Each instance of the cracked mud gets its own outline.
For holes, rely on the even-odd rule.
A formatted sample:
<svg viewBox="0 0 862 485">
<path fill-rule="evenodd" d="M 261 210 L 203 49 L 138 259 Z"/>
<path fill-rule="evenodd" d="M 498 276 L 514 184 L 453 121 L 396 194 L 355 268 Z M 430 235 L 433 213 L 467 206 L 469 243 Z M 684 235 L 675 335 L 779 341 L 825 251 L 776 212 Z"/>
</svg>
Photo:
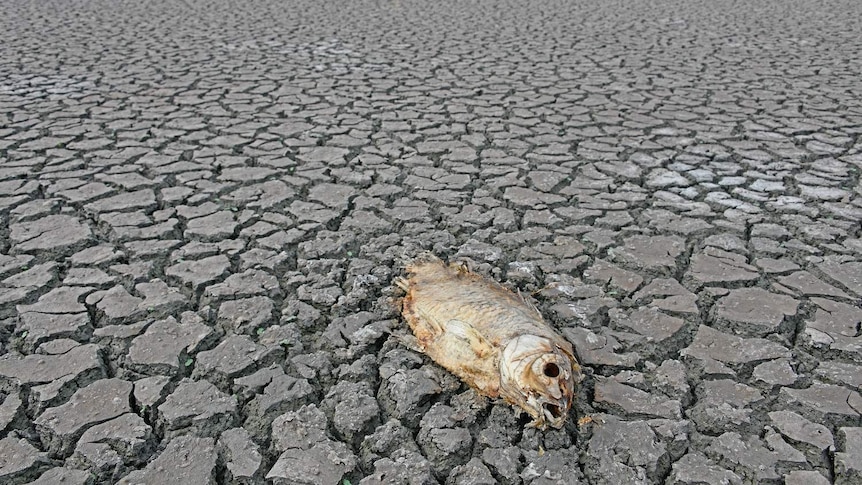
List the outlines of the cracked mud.
<svg viewBox="0 0 862 485">
<path fill-rule="evenodd" d="M 3 1 L 0 22 L 0 483 L 363 484 L 862 484 L 862 109 L 860 3 L 851 1 L 598 3 L 581 1 L 423 2 L 411 0 L 295 1 Z M 401 265 L 423 250 L 469 262 L 475 270 L 533 297 L 546 319 L 572 343 L 587 375 L 565 428 L 538 432 L 513 408 L 484 398 L 402 342 L 407 330 L 392 302 Z"/>
</svg>

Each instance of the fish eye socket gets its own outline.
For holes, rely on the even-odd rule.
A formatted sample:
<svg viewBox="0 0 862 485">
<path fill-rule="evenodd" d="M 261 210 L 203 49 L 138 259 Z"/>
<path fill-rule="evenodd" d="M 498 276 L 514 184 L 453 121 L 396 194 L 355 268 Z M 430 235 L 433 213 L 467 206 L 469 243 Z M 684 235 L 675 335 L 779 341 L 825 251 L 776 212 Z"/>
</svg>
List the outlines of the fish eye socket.
<svg viewBox="0 0 862 485">
<path fill-rule="evenodd" d="M 543 369 L 544 375 L 548 377 L 558 377 L 560 373 L 560 369 L 556 364 L 552 363 L 546 363 Z"/>
</svg>

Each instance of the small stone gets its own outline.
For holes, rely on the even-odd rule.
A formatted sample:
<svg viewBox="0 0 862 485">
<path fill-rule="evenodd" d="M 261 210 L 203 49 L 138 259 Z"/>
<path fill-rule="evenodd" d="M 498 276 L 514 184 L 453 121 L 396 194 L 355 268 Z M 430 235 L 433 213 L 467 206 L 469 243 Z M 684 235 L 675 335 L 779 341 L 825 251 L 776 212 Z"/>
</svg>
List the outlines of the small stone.
<svg viewBox="0 0 862 485">
<path fill-rule="evenodd" d="M 272 432 L 274 448 L 279 451 L 284 451 L 291 448 L 310 449 L 315 444 L 329 439 L 326 433 L 327 419 L 324 413 L 313 404 L 300 407 L 297 411 L 290 411 L 279 416 L 272 421 Z"/>
<path fill-rule="evenodd" d="M 266 475 L 266 480 L 279 485 L 303 485 L 332 484 L 340 483 L 343 476 L 356 468 L 356 458 L 345 444 L 328 440 L 314 444 L 310 449 L 292 448 L 288 449 L 281 454 L 276 462 Z"/>
<path fill-rule="evenodd" d="M 754 264 L 765 272 L 771 274 L 779 274 L 797 270 L 801 268 L 799 266 L 790 260 L 781 258 L 782 259 L 777 259 L 762 257 L 764 258 L 758 258 L 754 260 Z"/>
<path fill-rule="evenodd" d="M 637 302 L 652 299 L 649 305 L 664 310 L 674 312 L 692 314 L 699 314 L 699 310 L 697 304 L 697 296 L 681 285 L 674 279 L 657 278 L 633 295 L 633 300 Z M 662 296 L 667 298 L 655 299 L 650 297 Z"/>
<path fill-rule="evenodd" d="M 172 439 L 162 453 L 157 457 L 149 462 L 143 470 L 137 470 L 132 472 L 118 482 L 118 485 L 159 484 L 212 485 L 216 483 L 216 469 L 217 453 L 213 438 L 200 438 L 192 436 L 179 436 Z"/>
<path fill-rule="evenodd" d="M 655 377 L 653 383 L 654 387 L 663 392 L 670 397 L 682 401 L 683 403 L 687 400 L 690 389 L 686 375 L 686 368 L 684 364 L 677 360 L 665 360 L 654 372 Z"/>
<path fill-rule="evenodd" d="M 212 329 L 202 323 L 201 318 L 191 312 L 185 312 L 179 322 L 173 317 L 157 321 L 150 325 L 144 334 L 137 337 L 131 343 L 127 357 L 128 361 L 135 370 L 152 374 L 175 373 L 180 369 L 180 356 L 194 353 L 200 345 L 213 335 Z"/>
<path fill-rule="evenodd" d="M 163 315 L 171 313 L 178 313 L 188 306 L 188 298 L 181 293 L 178 289 L 169 286 L 163 281 L 158 278 L 148 282 L 143 282 L 135 285 L 135 290 L 145 299 L 139 306 L 146 311 L 148 316 L 159 315 Z"/>
<path fill-rule="evenodd" d="M 22 413 L 24 409 L 22 401 L 20 397 L 20 391 L 17 389 L 12 389 L 7 393 L 0 393 L 3 398 L 2 402 L 0 402 L 0 433 L 2 433 L 18 418 L 23 415 Z"/>
<path fill-rule="evenodd" d="M 763 396 L 758 390 L 743 384 L 727 379 L 703 381 L 697 388 L 696 393 L 698 397 L 697 402 L 688 412 L 689 416 L 701 432 L 720 433 L 728 428 L 738 429 L 751 422 L 750 418 L 753 411 L 748 406 L 763 400 Z"/>
<path fill-rule="evenodd" d="M 862 338 L 859 334 L 859 326 L 862 321 L 862 310 L 856 306 L 827 299 L 814 297 L 810 299 L 817 306 L 813 320 L 805 321 L 804 337 L 806 346 L 817 348 L 825 347 L 837 351 L 844 352 L 852 358 L 862 356 Z"/>
<path fill-rule="evenodd" d="M 90 286 L 103 287 L 111 284 L 115 282 L 116 278 L 97 268 L 71 268 L 67 273 L 62 283 L 65 285 L 76 286 Z"/>
<path fill-rule="evenodd" d="M 226 255 L 217 255 L 197 260 L 187 261 L 183 261 L 165 268 L 165 274 L 176 278 L 193 289 L 197 289 L 219 279 L 227 273 L 230 267 L 230 262 Z"/>
<path fill-rule="evenodd" d="M 286 411 L 299 408 L 310 401 L 310 399 L 314 394 L 314 390 L 307 379 L 286 375 L 277 365 L 276 368 L 265 369 L 246 378 L 236 379 L 235 383 L 239 386 L 244 387 L 250 385 L 262 390 L 245 407 L 248 418 L 244 427 L 255 433 L 264 433 L 269 427 L 275 416 Z"/>
<path fill-rule="evenodd" d="M 838 430 L 838 438 L 839 448 L 843 451 L 835 454 L 835 485 L 850 485 L 862 482 L 862 427 L 843 427 Z"/>
<path fill-rule="evenodd" d="M 690 279 L 699 287 L 705 284 L 747 282 L 757 280 L 760 276 L 756 268 L 747 264 L 745 256 L 711 247 L 706 247 L 703 252 L 693 256 L 686 277 Z"/>
<path fill-rule="evenodd" d="M 757 436 L 747 435 L 744 440 L 740 433 L 728 432 L 712 440 L 706 450 L 707 455 L 731 463 L 747 482 L 754 483 L 760 483 L 778 480 L 780 477 L 775 469 L 778 460 L 777 455 L 762 444 Z"/>
<path fill-rule="evenodd" d="M 631 415 L 640 416 L 658 417 L 670 419 L 681 419 L 682 415 L 680 401 L 668 399 L 658 395 L 653 395 L 641 390 L 622 384 L 611 379 L 597 378 L 595 389 L 595 403 L 602 403 L 606 406 L 612 408 L 616 407 Z"/>
<path fill-rule="evenodd" d="M 262 463 L 262 456 L 256 443 L 252 441 L 250 434 L 244 428 L 232 428 L 222 433 L 218 439 L 218 445 L 226 463 L 226 468 L 232 479 L 238 482 L 250 482 L 256 478 Z"/>
<path fill-rule="evenodd" d="M 646 337 L 647 341 L 656 343 L 665 341 L 673 337 L 684 326 L 685 322 L 680 318 L 670 316 L 654 308 L 642 308 L 634 311 L 627 315 L 621 310 L 613 309 L 608 313 L 611 320 L 615 325 L 623 327 Z"/>
<path fill-rule="evenodd" d="M 855 423 L 859 419 L 860 411 L 851 405 L 855 403 L 858 407 L 862 403 L 862 399 L 858 393 L 841 386 L 837 386 L 814 382 L 810 387 L 803 389 L 796 389 L 785 387 L 779 392 L 779 400 L 784 403 L 784 409 L 791 409 L 799 411 L 802 415 L 818 423 L 829 424 Z"/>
<path fill-rule="evenodd" d="M 791 411 L 775 411 L 768 414 L 774 425 L 783 435 L 792 440 L 809 445 L 809 452 L 814 452 L 814 456 L 819 457 L 823 451 L 834 447 L 834 442 L 832 434 L 829 429 L 820 424 L 814 423 Z"/>
<path fill-rule="evenodd" d="M 15 250 L 21 252 L 58 251 L 62 254 L 71 254 L 87 242 L 93 236 L 90 228 L 75 217 L 64 215 L 52 215 L 30 222 L 11 223 L 9 237 Z"/>
<path fill-rule="evenodd" d="M 645 421 L 623 421 L 613 416 L 601 415 L 602 424 L 593 428 L 593 434 L 589 441 L 585 468 L 585 472 L 592 482 L 605 484 L 624 483 L 633 483 L 639 477 L 646 476 L 656 483 L 666 472 L 671 462 L 666 447 L 658 438 L 650 426 Z"/>
<path fill-rule="evenodd" d="M 41 452 L 24 439 L 15 437 L 14 432 L 0 441 L 0 481 L 7 483 L 13 483 L 20 482 L 29 474 L 41 467 L 47 465 L 48 459 L 46 453 Z"/>
<path fill-rule="evenodd" d="M 138 406 L 142 408 L 151 408 L 160 402 L 162 397 L 162 392 L 165 387 L 170 381 L 170 377 L 166 376 L 153 376 L 140 379 L 134 382 L 134 398 Z"/>
<path fill-rule="evenodd" d="M 790 275 L 779 278 L 778 282 L 782 285 L 796 291 L 805 296 L 823 296 L 834 297 L 851 300 L 851 297 L 837 288 L 822 281 L 807 271 L 798 271 Z"/>
<path fill-rule="evenodd" d="M 196 365 L 192 377 L 198 379 L 203 377 L 218 378 L 226 382 L 229 379 L 241 374 L 248 369 L 261 364 L 265 365 L 265 360 L 271 360 L 278 349 L 267 348 L 255 343 L 245 336 L 229 335 L 212 350 L 199 352 L 196 359 Z"/>
<path fill-rule="evenodd" d="M 140 190 L 127 192 L 114 196 L 98 200 L 85 205 L 86 210 L 97 213 L 127 211 L 134 209 L 147 209 L 156 207 L 156 200 L 155 193 L 150 189 L 142 189 Z"/>
<path fill-rule="evenodd" d="M 223 330 L 238 333 L 249 333 L 258 328 L 268 327 L 274 321 L 274 305 L 271 298 L 264 296 L 250 297 L 226 301 L 219 306 L 217 323 Z"/>
<path fill-rule="evenodd" d="M 158 406 L 160 424 L 164 427 L 166 435 L 177 435 L 189 432 L 198 436 L 216 436 L 223 431 L 231 427 L 236 416 L 237 410 L 237 401 L 236 396 L 229 396 L 221 392 L 213 385 L 206 381 L 193 381 L 189 379 L 183 379 L 172 394 L 168 396 L 162 404 Z"/>
<path fill-rule="evenodd" d="M 765 362 L 756 366 L 753 372 L 752 377 L 756 380 L 764 382 L 771 385 L 788 386 L 796 382 L 798 376 L 791 367 L 789 359 L 777 359 Z"/>
<path fill-rule="evenodd" d="M 72 255 L 70 259 L 74 265 L 98 265 L 113 262 L 123 257 L 123 253 L 116 250 L 113 246 L 107 245 L 100 245 L 84 249 Z"/>
<path fill-rule="evenodd" d="M 586 328 L 570 327 L 562 330 L 564 335 L 574 346 L 582 364 L 587 365 L 607 365 L 628 368 L 633 368 L 641 359 L 640 355 L 634 352 L 617 353 L 624 350 L 624 346 L 612 335 L 608 333 L 607 329 L 601 329 L 598 334 Z"/>
<path fill-rule="evenodd" d="M 676 258 L 682 254 L 685 249 L 685 240 L 676 236 L 633 236 L 624 240 L 624 246 L 609 250 L 613 259 L 628 263 L 637 268 L 652 270 L 662 270 L 676 267 Z"/>
<path fill-rule="evenodd" d="M 830 481 L 821 474 L 815 471 L 801 471 L 797 470 L 789 473 L 784 477 L 784 485 L 830 485 Z"/>
<path fill-rule="evenodd" d="M 103 421 L 109 420 L 131 411 L 130 398 L 133 386 L 131 382 L 115 379 L 101 379 L 77 391 L 66 404 L 48 409 L 33 421 L 43 440 L 54 454 L 66 455 L 71 452 L 79 436 L 86 428 Z"/>
<path fill-rule="evenodd" d="M 701 359 L 707 358 L 730 364 L 739 364 L 779 358 L 787 358 L 791 356 L 788 349 L 776 343 L 760 338 L 743 338 L 723 333 L 702 324 L 698 330 L 692 343 L 680 352 L 681 355 Z"/>
<path fill-rule="evenodd" d="M 655 188 L 678 187 L 685 187 L 692 184 L 690 181 L 680 174 L 663 168 L 655 168 L 647 176 L 645 183 L 647 187 Z"/>
<path fill-rule="evenodd" d="M 559 195 L 553 194 L 545 193 L 526 188 L 518 187 L 508 187 L 504 192 L 503 198 L 518 206 L 526 207 L 530 209 L 535 209 L 540 206 L 556 204 L 567 200 Z"/>
<path fill-rule="evenodd" d="M 724 326 L 750 336 L 764 336 L 776 331 L 787 317 L 796 315 L 799 302 L 789 296 L 774 294 L 757 287 L 731 290 L 729 294 L 719 299 L 715 306 L 715 319 Z"/>
<path fill-rule="evenodd" d="M 577 464 L 578 454 L 574 447 L 565 449 L 550 449 L 542 453 L 530 451 L 526 453 L 526 464 L 520 474 L 520 478 L 524 480 L 525 485 L 563 485 L 567 484 L 578 485 L 584 477 Z M 617 482 L 613 480 L 617 477 L 609 477 L 609 482 L 597 482 L 609 485 Z M 635 462 L 642 456 L 637 456 L 633 458 Z"/>
<path fill-rule="evenodd" d="M 333 396 L 337 402 L 334 409 L 333 420 L 333 426 L 336 432 L 347 441 L 351 442 L 364 436 L 373 429 L 379 422 L 379 405 L 373 396 L 359 392 L 337 394 Z M 331 395 L 327 395 L 328 400 Z"/>
<path fill-rule="evenodd" d="M 221 283 L 209 286 L 205 290 L 201 298 L 202 304 L 211 304 L 224 300 L 230 300 L 260 295 L 278 299 L 282 294 L 277 278 L 269 273 L 259 270 L 250 269 L 238 274 L 232 274 Z"/>
<path fill-rule="evenodd" d="M 702 454 L 698 452 L 692 451 L 685 455 L 672 466 L 672 472 L 666 483 L 670 485 L 699 485 L 703 484 L 714 485 L 743 485 L 743 480 L 737 475 L 731 471 L 721 467 L 715 464 Z"/>
<path fill-rule="evenodd" d="M 128 323 L 137 319 L 146 312 L 142 307 L 143 299 L 133 296 L 127 292 L 123 286 L 118 285 L 108 290 L 95 292 L 88 295 L 86 302 L 88 305 L 95 306 L 98 312 L 97 323 L 100 326 Z"/>
<path fill-rule="evenodd" d="M 27 483 L 30 485 L 55 485 L 59 484 L 66 485 L 87 485 L 91 483 L 92 475 L 87 471 L 64 467 L 56 467 L 48 470 L 42 474 L 35 480 Z"/>
<path fill-rule="evenodd" d="M 0 375 L 17 380 L 23 384 L 30 385 L 44 383 L 53 383 L 59 380 L 72 380 L 84 375 L 102 376 L 102 363 L 99 357 L 99 348 L 96 344 L 77 346 L 59 355 L 35 355 L 19 356 L 8 353 L 0 357 Z"/>
<path fill-rule="evenodd" d="M 484 462 L 490 467 L 491 471 L 495 471 L 499 476 L 504 477 L 504 482 L 508 477 L 509 483 L 514 483 L 513 477 L 517 476 L 521 458 L 522 455 L 520 449 L 514 446 L 510 446 L 503 448 L 487 448 L 483 451 L 482 458 Z"/>
<path fill-rule="evenodd" d="M 360 450 L 363 468 L 369 468 L 378 460 L 383 456 L 393 455 L 401 451 L 409 451 L 418 452 L 419 449 L 413 438 L 412 432 L 402 425 L 399 420 L 392 419 L 379 426 L 374 432 L 365 437 L 360 447 Z M 427 462 L 429 470 L 431 464 Z"/>
<path fill-rule="evenodd" d="M 206 241 L 218 241 L 225 239 L 232 238 L 238 226 L 233 212 L 227 211 L 220 211 L 209 215 L 189 220 L 186 225 L 186 229 L 183 234 L 185 240 L 193 240 L 198 239 Z"/>
<path fill-rule="evenodd" d="M 620 291 L 624 294 L 629 294 L 636 290 L 643 283 L 643 277 L 635 273 L 623 269 L 606 261 L 598 259 L 589 269 L 585 270 L 583 274 L 586 281 L 595 282 L 600 282 Z"/>
<path fill-rule="evenodd" d="M 854 387 L 857 391 L 862 389 L 862 366 L 854 364 L 830 361 L 822 361 L 814 370 L 814 374 L 828 379 L 837 383 L 842 383 Z"/>
<path fill-rule="evenodd" d="M 443 390 L 433 371 L 426 367 L 416 369 L 399 369 L 390 374 L 386 368 L 382 369 L 381 374 L 384 378 L 380 393 L 379 400 L 384 411 L 397 418 L 413 423 L 418 423 L 423 413 L 430 405 L 430 397 L 439 394 Z"/>
<path fill-rule="evenodd" d="M 149 456 L 153 442 L 152 430 L 139 415 L 131 413 L 126 413 L 112 420 L 90 427 L 78 440 L 72 460 L 82 462 L 90 469 L 112 473 L 115 469 L 124 465 L 136 466 L 142 464 Z"/>
<path fill-rule="evenodd" d="M 488 469 L 479 458 L 473 458 L 465 464 L 453 468 L 446 481 L 446 485 L 495 485 L 498 483 L 494 478 Z"/>
<path fill-rule="evenodd" d="M 832 279 L 840 283 L 858 296 L 862 296 L 862 266 L 862 262 L 856 261 L 842 261 L 834 257 L 827 256 L 822 263 L 818 263 L 817 267 Z"/>
<path fill-rule="evenodd" d="M 416 439 L 425 455 L 437 471 L 444 473 L 458 465 L 465 463 L 469 458 L 470 450 L 472 443 L 472 437 L 469 431 L 464 427 L 459 425 L 459 420 L 454 416 L 454 409 L 448 406 L 437 403 L 425 414 L 420 423 L 420 429 Z"/>
</svg>

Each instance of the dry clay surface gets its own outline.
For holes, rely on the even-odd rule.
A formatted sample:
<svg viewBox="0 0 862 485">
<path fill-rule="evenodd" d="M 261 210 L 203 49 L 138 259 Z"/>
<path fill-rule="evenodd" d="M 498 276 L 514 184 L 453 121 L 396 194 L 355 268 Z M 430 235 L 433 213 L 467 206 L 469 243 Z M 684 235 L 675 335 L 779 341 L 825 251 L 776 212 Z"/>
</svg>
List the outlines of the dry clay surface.
<svg viewBox="0 0 862 485">
<path fill-rule="evenodd" d="M 299 484 L 862 484 L 862 232 L 862 23 L 862 3 L 855 1 L 450 1 L 0 0 L 0 449 L 0 483 Z M 532 296 L 550 323 L 572 342 L 587 374 L 570 420 L 562 430 L 537 431 L 509 406 L 488 401 L 402 342 L 407 331 L 392 302 L 399 295 L 390 282 L 407 259 L 425 250 L 467 262 L 477 271 Z"/>
</svg>

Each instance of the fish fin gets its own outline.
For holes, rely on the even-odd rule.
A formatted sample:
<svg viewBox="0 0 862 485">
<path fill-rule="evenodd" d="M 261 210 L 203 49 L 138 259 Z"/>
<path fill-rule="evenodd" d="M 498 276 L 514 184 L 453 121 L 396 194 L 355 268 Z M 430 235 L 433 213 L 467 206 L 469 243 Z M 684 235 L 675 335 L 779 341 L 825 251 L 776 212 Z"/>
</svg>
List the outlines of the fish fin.
<svg viewBox="0 0 862 485">
<path fill-rule="evenodd" d="M 468 342 L 472 350 L 478 357 L 483 358 L 492 353 L 493 349 L 492 345 L 479 333 L 469 324 L 459 320 L 453 319 L 446 322 L 446 331 Z"/>
<path fill-rule="evenodd" d="M 439 321 L 420 307 L 414 307 L 414 318 L 408 320 L 412 330 L 421 346 L 428 346 L 440 336 L 443 334 L 445 329 Z"/>
<path fill-rule="evenodd" d="M 459 260 L 455 261 L 449 261 L 449 267 L 456 272 L 457 275 L 462 276 L 474 274 L 472 270 L 468 261 L 464 260 Z"/>
<path fill-rule="evenodd" d="M 535 313 L 541 317 L 542 316 L 540 312 L 534 302 L 530 300 L 525 296 L 522 293 L 520 289 L 517 290 L 518 294 L 518 295 L 521 300 L 528 308 L 532 309 Z"/>
<path fill-rule="evenodd" d="M 399 276 L 394 279 L 393 282 L 397 287 L 406 292 L 408 291 L 409 286 L 409 282 L 406 278 Z"/>
</svg>

